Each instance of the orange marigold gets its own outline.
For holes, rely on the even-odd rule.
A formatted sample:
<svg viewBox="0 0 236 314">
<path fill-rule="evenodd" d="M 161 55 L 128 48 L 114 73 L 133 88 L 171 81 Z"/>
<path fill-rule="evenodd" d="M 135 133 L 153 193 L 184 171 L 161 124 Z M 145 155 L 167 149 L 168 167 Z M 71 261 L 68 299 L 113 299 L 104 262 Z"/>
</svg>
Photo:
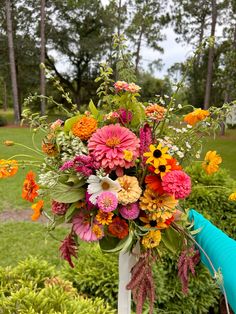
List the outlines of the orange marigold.
<svg viewBox="0 0 236 314">
<path fill-rule="evenodd" d="M 207 174 L 212 174 L 218 171 L 219 167 L 219 165 L 222 161 L 222 158 L 215 152 L 217 151 L 208 151 L 205 156 L 204 161 L 202 164 L 203 169 L 204 169 Z"/>
<path fill-rule="evenodd" d="M 146 116 L 147 116 L 153 120 L 159 121 L 163 120 L 166 110 L 165 108 L 157 104 L 150 104 L 150 105 L 146 107 L 145 112 Z"/>
<path fill-rule="evenodd" d="M 97 120 L 92 117 L 86 116 L 82 116 L 84 117 L 79 118 L 76 123 L 72 126 L 72 131 L 74 135 L 78 137 L 82 140 L 88 140 L 95 131 L 96 131 L 97 127 Z"/>
<path fill-rule="evenodd" d="M 203 110 L 199 108 L 188 114 L 184 117 L 184 121 L 189 124 L 193 126 L 194 125 L 200 121 L 204 120 L 206 117 L 210 115 L 210 112 L 207 110 Z"/>
<path fill-rule="evenodd" d="M 38 192 L 39 186 L 36 184 L 35 179 L 35 174 L 32 172 L 34 171 L 29 171 L 27 174 L 23 184 L 22 197 L 22 198 L 31 202 L 33 202 L 35 198 L 36 197 L 38 196 Z"/>
<path fill-rule="evenodd" d="M 51 143 L 47 143 L 43 142 L 42 145 L 42 151 L 46 154 L 51 157 L 55 156 L 59 153 L 58 152 L 56 145 Z"/>
<path fill-rule="evenodd" d="M 43 200 L 39 200 L 39 201 L 31 206 L 32 210 L 33 208 L 34 213 L 31 217 L 32 220 L 35 221 L 40 217 L 44 203 L 44 201 Z"/>
<path fill-rule="evenodd" d="M 16 174 L 18 170 L 18 164 L 16 160 L 7 160 L 1 159 L 0 162 L 0 178 L 5 178 L 10 177 Z"/>
</svg>

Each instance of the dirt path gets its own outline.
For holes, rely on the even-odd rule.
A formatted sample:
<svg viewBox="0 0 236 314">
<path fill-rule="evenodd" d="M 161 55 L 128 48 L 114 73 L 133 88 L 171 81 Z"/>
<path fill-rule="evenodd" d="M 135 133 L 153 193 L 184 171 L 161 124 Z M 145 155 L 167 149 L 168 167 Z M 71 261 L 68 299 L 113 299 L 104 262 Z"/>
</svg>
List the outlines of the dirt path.
<svg viewBox="0 0 236 314">
<path fill-rule="evenodd" d="M 26 221 L 31 222 L 31 216 L 33 213 L 33 211 L 29 209 L 23 209 L 25 210 L 5 211 L 0 212 L 0 222 L 19 221 Z M 44 223 L 48 221 L 47 220 L 45 217 L 41 216 L 38 220 L 38 222 Z"/>
</svg>

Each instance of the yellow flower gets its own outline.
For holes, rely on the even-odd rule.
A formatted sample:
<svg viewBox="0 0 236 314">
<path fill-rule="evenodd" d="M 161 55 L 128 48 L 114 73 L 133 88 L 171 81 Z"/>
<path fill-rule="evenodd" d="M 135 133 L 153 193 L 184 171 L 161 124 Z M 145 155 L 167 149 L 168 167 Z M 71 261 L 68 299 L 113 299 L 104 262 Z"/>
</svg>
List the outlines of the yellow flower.
<svg viewBox="0 0 236 314">
<path fill-rule="evenodd" d="M 148 229 L 154 228 L 159 229 L 163 229 L 168 228 L 168 225 L 163 221 L 160 218 L 152 220 L 152 215 L 147 215 L 149 216 L 143 217 L 141 216 L 139 219 L 146 224 L 143 226 Z"/>
<path fill-rule="evenodd" d="M 204 169 L 207 174 L 212 174 L 218 171 L 219 167 L 218 165 L 222 162 L 222 158 L 218 155 L 217 155 L 216 151 L 208 151 L 205 156 L 204 161 L 202 164 L 203 169 Z"/>
<path fill-rule="evenodd" d="M 148 157 L 146 163 L 149 164 L 153 165 L 156 169 L 160 165 L 166 165 L 167 163 L 167 159 L 171 159 L 172 158 L 171 156 L 167 154 L 168 148 L 169 147 L 162 147 L 161 143 L 157 146 L 155 146 L 151 144 L 149 147 L 150 152 L 147 152 L 143 154 L 146 157 Z"/>
<path fill-rule="evenodd" d="M 0 162 L 0 179 L 3 178 L 5 178 L 13 176 L 17 173 L 18 169 L 18 164 L 16 160 L 7 160 L 1 159 Z"/>
<path fill-rule="evenodd" d="M 7 141 L 4 141 L 4 145 L 9 146 L 13 146 L 14 145 L 14 141 L 9 140 L 5 140 Z"/>
<path fill-rule="evenodd" d="M 104 212 L 99 210 L 97 216 L 96 214 L 96 219 L 98 222 L 99 223 L 103 225 L 110 225 L 108 224 L 112 223 L 112 218 L 114 214 L 111 212 Z"/>
<path fill-rule="evenodd" d="M 161 195 L 148 188 L 144 191 L 144 195 L 140 198 L 140 207 L 141 209 L 149 212 L 150 218 L 150 219 L 155 220 L 160 219 L 165 220 L 171 217 L 172 217 L 173 213 L 178 202 L 173 196 L 165 194 Z"/>
<path fill-rule="evenodd" d="M 171 171 L 171 166 L 169 165 L 161 165 L 163 164 L 160 165 L 156 168 L 154 172 L 157 174 L 158 174 L 161 176 L 161 180 L 162 178 L 166 173 Z"/>
<path fill-rule="evenodd" d="M 97 238 L 97 239 L 101 239 L 102 238 L 104 234 L 102 228 L 100 227 L 96 224 L 94 224 L 92 228 L 92 232 L 93 231 Z"/>
<path fill-rule="evenodd" d="M 152 230 L 148 232 L 148 234 L 143 237 L 142 242 L 143 246 L 146 248 L 153 248 L 159 245 L 159 244 L 161 240 L 161 234 L 160 230 Z"/>
<path fill-rule="evenodd" d="M 200 121 L 204 120 L 206 117 L 210 115 L 210 112 L 207 110 L 203 110 L 199 108 L 188 114 L 184 117 L 184 121 L 189 124 L 193 126 L 194 125 Z"/>
<path fill-rule="evenodd" d="M 141 187 L 140 189 L 139 183 L 136 177 L 134 177 L 125 175 L 123 176 L 118 178 L 117 180 L 119 183 L 121 187 L 121 189 L 118 193 L 118 202 L 121 204 L 125 205 L 127 204 L 136 202 L 139 198 L 142 192 Z"/>
<path fill-rule="evenodd" d="M 231 194 L 230 193 L 229 200 L 234 201 L 236 201 L 236 192 L 235 192 Z"/>
<path fill-rule="evenodd" d="M 124 159 L 129 162 L 131 162 L 133 159 L 133 152 L 128 150 L 125 150 L 123 151 L 124 155 Z"/>
</svg>

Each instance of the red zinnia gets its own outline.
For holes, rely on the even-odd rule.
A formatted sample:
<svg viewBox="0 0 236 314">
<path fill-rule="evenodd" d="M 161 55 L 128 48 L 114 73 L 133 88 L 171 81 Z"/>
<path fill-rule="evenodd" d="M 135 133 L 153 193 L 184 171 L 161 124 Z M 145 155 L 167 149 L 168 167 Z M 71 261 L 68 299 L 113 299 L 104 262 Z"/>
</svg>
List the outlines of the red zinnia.
<svg viewBox="0 0 236 314">
<path fill-rule="evenodd" d="M 121 219 L 120 217 L 117 217 L 113 219 L 112 223 L 108 226 L 108 230 L 112 235 L 121 239 L 125 238 L 128 234 L 128 225 L 125 220 Z"/>
<path fill-rule="evenodd" d="M 23 184 L 22 197 L 22 198 L 31 202 L 33 202 L 35 198 L 36 197 L 38 196 L 38 192 L 39 186 L 36 184 L 35 179 L 35 174 L 32 172 L 34 171 L 29 171 L 27 174 Z"/>
<path fill-rule="evenodd" d="M 145 182 L 149 188 L 160 195 L 164 194 L 164 192 L 162 186 L 162 182 L 160 176 L 154 175 L 147 175 L 145 178 Z"/>
</svg>

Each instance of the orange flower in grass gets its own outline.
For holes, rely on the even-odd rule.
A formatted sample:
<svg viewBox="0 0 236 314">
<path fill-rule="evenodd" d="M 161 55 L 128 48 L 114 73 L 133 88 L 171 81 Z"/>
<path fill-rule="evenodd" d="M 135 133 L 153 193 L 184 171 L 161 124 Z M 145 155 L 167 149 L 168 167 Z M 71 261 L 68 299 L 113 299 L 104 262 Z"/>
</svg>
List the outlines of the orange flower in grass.
<svg viewBox="0 0 236 314">
<path fill-rule="evenodd" d="M 2 159 L 1 161 L 0 159 L 0 178 L 5 178 L 13 176 L 17 173 L 18 169 L 18 164 L 16 160 L 6 160 Z"/>
<path fill-rule="evenodd" d="M 218 171 L 219 169 L 219 165 L 222 161 L 222 158 L 215 152 L 217 151 L 208 151 L 205 156 L 204 161 L 202 164 L 202 166 L 206 173 L 210 175 Z"/>
<path fill-rule="evenodd" d="M 78 118 L 77 122 L 72 126 L 72 131 L 74 135 L 78 137 L 82 140 L 88 140 L 96 130 L 97 128 L 97 120 L 92 117 L 87 116 L 83 116 L 83 117 Z"/>
<path fill-rule="evenodd" d="M 23 184 L 22 197 L 22 198 L 31 202 L 35 201 L 34 200 L 38 195 L 38 193 L 39 187 L 35 181 L 35 174 L 32 172 L 34 171 L 29 171 L 27 174 Z"/>
<path fill-rule="evenodd" d="M 44 201 L 43 200 L 39 200 L 39 201 L 31 206 L 32 210 L 33 208 L 34 213 L 31 217 L 32 220 L 34 221 L 38 220 L 39 216 L 40 217 L 44 203 Z"/>
<path fill-rule="evenodd" d="M 184 117 L 184 121 L 189 124 L 193 126 L 194 125 L 199 122 L 203 120 L 210 115 L 210 112 L 207 110 L 203 110 L 199 108 L 188 114 Z"/>
</svg>

